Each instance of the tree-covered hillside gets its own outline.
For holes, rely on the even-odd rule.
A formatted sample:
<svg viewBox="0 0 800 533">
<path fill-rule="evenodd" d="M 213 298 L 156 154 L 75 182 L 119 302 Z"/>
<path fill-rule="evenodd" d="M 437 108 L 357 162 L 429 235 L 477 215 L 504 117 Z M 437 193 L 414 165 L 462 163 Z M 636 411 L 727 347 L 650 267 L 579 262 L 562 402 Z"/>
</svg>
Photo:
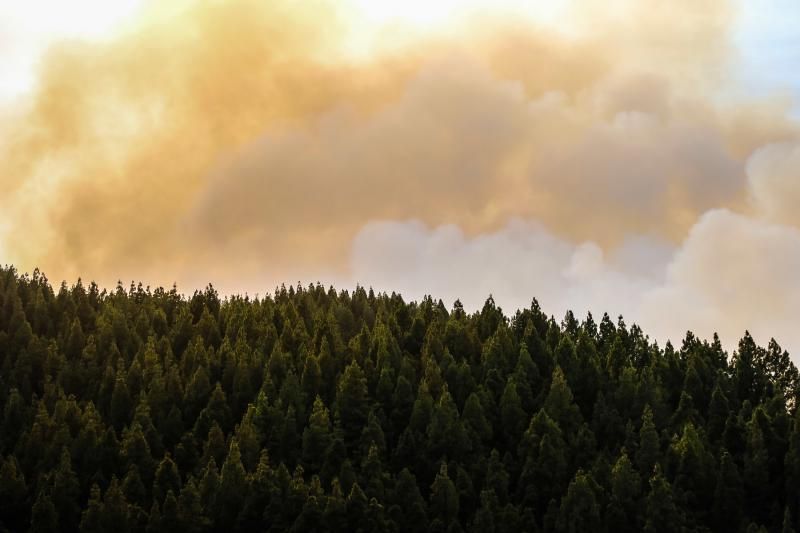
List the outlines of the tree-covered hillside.
<svg viewBox="0 0 800 533">
<path fill-rule="evenodd" d="M 186 299 L 177 292 L 133 286 L 108 292 L 79 283 L 54 289 L 40 273 L 25 277 L 6 267 L 0 277 L 0 531 L 142 531 L 477 531 L 482 533 L 532 531 L 792 531 L 800 515 L 800 415 L 794 412 L 800 388 L 797 370 L 775 341 L 761 349 L 747 333 L 730 359 L 716 338 L 709 343 L 688 334 L 680 347 L 656 345 L 636 326 L 608 319 L 549 318 L 536 303 L 508 318 L 490 298 L 479 313 L 469 314 L 458 303 L 451 309 L 429 298 L 417 303 L 362 289 L 338 292 L 319 286 L 281 288 L 267 298 L 220 297 L 211 287 Z"/>
</svg>

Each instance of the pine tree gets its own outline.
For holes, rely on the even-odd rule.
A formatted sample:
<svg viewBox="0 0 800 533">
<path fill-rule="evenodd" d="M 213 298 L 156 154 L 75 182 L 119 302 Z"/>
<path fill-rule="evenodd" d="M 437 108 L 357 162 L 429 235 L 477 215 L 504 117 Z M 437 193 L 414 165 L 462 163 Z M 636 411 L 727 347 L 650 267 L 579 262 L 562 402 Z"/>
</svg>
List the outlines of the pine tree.
<svg viewBox="0 0 800 533">
<path fill-rule="evenodd" d="M 399 512 L 395 513 L 395 520 L 402 531 L 421 531 L 427 526 L 426 504 L 421 494 L 415 476 L 405 467 L 398 475 L 394 490 L 393 500 Z"/>
<path fill-rule="evenodd" d="M 177 515 L 179 523 L 179 530 L 189 533 L 199 533 L 208 529 L 210 525 L 210 521 L 205 516 L 205 509 L 202 507 L 200 494 L 194 480 L 190 478 L 181 490 L 178 500 Z"/>
<path fill-rule="evenodd" d="M 713 525 L 720 531 L 728 531 L 737 529 L 742 519 L 742 511 L 744 507 L 744 490 L 737 466 L 730 454 L 723 448 L 714 496 L 713 513 Z"/>
<path fill-rule="evenodd" d="M 369 502 L 363 491 L 357 483 L 353 483 L 345 504 L 348 526 L 350 531 L 368 531 L 367 515 Z"/>
<path fill-rule="evenodd" d="M 255 408 L 252 404 L 247 407 L 246 412 L 241 421 L 235 428 L 235 436 L 238 441 L 244 467 L 249 472 L 254 471 L 258 462 L 261 449 L 258 433 L 254 422 L 255 416 Z"/>
<path fill-rule="evenodd" d="M 753 417 L 748 425 L 747 449 L 744 460 L 743 478 L 747 496 L 748 507 L 750 508 L 750 516 L 762 523 L 766 523 L 769 517 L 769 455 L 764 440 L 764 436 L 760 426 L 756 421 L 755 411 Z"/>
<path fill-rule="evenodd" d="M 239 522 L 243 531 L 265 529 L 264 511 L 269 505 L 271 499 L 278 489 L 275 482 L 274 471 L 270 463 L 268 451 L 263 449 L 260 455 L 258 464 L 254 473 L 249 478 L 249 489 L 244 501 L 243 508 L 239 516 Z M 183 493 L 179 503 L 183 502 Z"/>
<path fill-rule="evenodd" d="M 322 488 L 318 477 L 314 476 L 308 491 L 304 499 L 302 510 L 297 517 L 292 527 L 292 531 L 317 531 L 323 529 L 324 498 Z"/>
<path fill-rule="evenodd" d="M 477 394 L 473 392 L 467 399 L 462 414 L 462 419 L 466 432 L 473 444 L 473 446 L 488 443 L 492 436 L 492 427 L 487 419 L 481 402 Z"/>
<path fill-rule="evenodd" d="M 719 381 L 714 388 L 708 410 L 708 419 L 707 423 L 708 431 L 708 437 L 710 442 L 715 443 L 719 442 L 724 433 L 727 417 L 730 411 L 728 399 L 720 386 Z"/>
<path fill-rule="evenodd" d="M 543 408 L 533 418 L 520 443 L 519 452 L 522 468 L 518 485 L 520 492 L 520 497 L 525 504 L 532 505 L 538 515 L 543 514 L 550 500 L 561 496 L 566 489 L 569 481 L 565 451 L 566 446 L 560 429 Z"/>
<path fill-rule="evenodd" d="M 321 398 L 317 396 L 314 402 L 308 425 L 303 432 L 303 463 L 310 472 L 319 472 L 325 459 L 325 455 L 331 443 L 331 426 L 330 415 Z"/>
<path fill-rule="evenodd" d="M 659 437 L 654 424 L 652 411 L 649 406 L 646 406 L 642 417 L 642 424 L 639 433 L 639 445 L 636 457 L 637 465 L 640 472 L 646 477 L 652 475 L 653 469 L 658 463 L 658 459 L 660 456 L 660 446 Z"/>
<path fill-rule="evenodd" d="M 367 423 L 362 431 L 360 442 L 360 450 L 362 456 L 366 456 L 373 445 L 377 447 L 378 452 L 381 457 L 385 456 L 387 448 L 386 439 L 381 423 L 378 412 L 372 410 L 369 415 Z"/>
<path fill-rule="evenodd" d="M 110 410 L 112 423 L 118 431 L 129 423 L 132 411 L 132 401 L 131 397 L 124 374 L 120 370 L 117 374 L 111 398 Z"/>
<path fill-rule="evenodd" d="M 504 503 L 508 501 L 509 493 L 510 476 L 506 470 L 505 466 L 501 460 L 499 452 L 494 448 L 490 455 L 487 465 L 485 481 L 485 486 L 489 488 L 499 503 Z"/>
<path fill-rule="evenodd" d="M 226 443 L 225 434 L 216 422 L 214 422 L 209 430 L 207 439 L 203 445 L 203 454 L 201 458 L 201 464 L 207 464 L 208 461 L 213 458 L 217 463 L 222 463 L 227 452 L 228 447 Z"/>
<path fill-rule="evenodd" d="M 134 421 L 132 425 L 123 432 L 123 437 L 121 455 L 127 467 L 137 466 L 141 475 L 142 479 L 146 486 L 152 483 L 153 476 L 155 471 L 155 464 L 152 457 L 150 447 L 142 432 L 142 428 L 138 421 Z"/>
<path fill-rule="evenodd" d="M 434 482 L 431 487 L 430 506 L 430 515 L 432 520 L 439 520 L 446 528 L 456 521 L 458 516 L 460 507 L 459 496 L 455 486 L 448 475 L 448 469 L 446 464 L 443 462 Z"/>
<path fill-rule="evenodd" d="M 235 524 L 241 510 L 247 490 L 247 480 L 245 471 L 241 461 L 241 457 L 237 441 L 233 439 L 226 459 L 221 470 L 219 485 L 216 497 L 216 509 L 218 509 L 219 523 L 224 524 Z"/>
<path fill-rule="evenodd" d="M 156 470 L 153 488 L 153 497 L 155 501 L 163 503 L 166 496 L 167 492 L 180 493 L 181 485 L 181 479 L 176 465 L 169 455 L 165 455 Z"/>
<path fill-rule="evenodd" d="M 49 494 L 42 490 L 37 496 L 36 500 L 33 505 L 31 511 L 31 522 L 30 531 L 33 533 L 54 533 L 60 531 L 58 520 L 58 514 Z"/>
<path fill-rule="evenodd" d="M 213 457 L 202 472 L 199 490 L 201 501 L 203 508 L 212 511 L 216 509 L 218 493 L 220 489 L 220 479 L 218 469 Z"/>
<path fill-rule="evenodd" d="M 783 521 L 782 526 L 782 533 L 794 533 L 795 531 L 793 524 L 792 516 L 790 511 L 787 506 L 784 511 Z"/>
<path fill-rule="evenodd" d="M 600 508 L 594 490 L 596 485 L 590 475 L 579 470 L 575 477 L 570 484 L 566 494 L 562 499 L 556 527 L 557 531 L 573 533 L 585 531 L 596 531 L 601 527 L 600 515 Z"/>
<path fill-rule="evenodd" d="M 68 450 L 63 447 L 59 464 L 52 476 L 52 490 L 49 497 L 56 511 L 61 529 L 65 531 L 76 531 L 79 525 L 80 515 L 79 499 L 80 495 L 80 487 L 78 479 L 72 468 L 72 461 Z"/>
<path fill-rule="evenodd" d="M 481 504 L 475 514 L 474 519 L 469 531 L 476 533 L 495 533 L 496 529 L 496 522 L 495 517 L 498 513 L 497 509 L 499 505 L 496 496 L 492 490 L 483 490 L 480 496 Z"/>
<path fill-rule="evenodd" d="M 440 457 L 448 455 L 454 458 L 460 458 L 462 453 L 466 435 L 460 420 L 457 408 L 448 390 L 445 388 L 433 410 L 426 431 L 428 439 L 430 453 L 435 457 Z"/>
<path fill-rule="evenodd" d="M 322 377 L 321 370 L 317 357 L 311 355 L 306 357 L 304 364 L 301 381 L 301 384 L 303 392 L 307 398 L 319 398 L 319 394 L 321 390 Z"/>
<path fill-rule="evenodd" d="M 674 487 L 682 491 L 687 501 L 687 507 L 693 511 L 699 516 L 703 516 L 713 503 L 712 497 L 715 484 L 713 458 L 705 447 L 700 435 L 692 424 L 688 423 L 684 428 L 683 434 L 680 439 L 673 445 L 672 450 L 677 459 Z"/>
<path fill-rule="evenodd" d="M 784 467 L 786 499 L 789 510 L 795 516 L 800 516 L 800 411 L 796 411 L 792 424 L 789 436 L 788 450 L 784 458 Z"/>
<path fill-rule="evenodd" d="M 65 353 L 68 358 L 74 360 L 80 358 L 82 352 L 85 346 L 85 336 L 80 322 L 76 317 L 73 321 L 70 329 L 65 348 Z"/>
<path fill-rule="evenodd" d="M 162 527 L 162 518 L 161 514 L 160 507 L 157 502 L 154 501 L 150 509 L 148 516 L 148 520 L 147 525 L 145 531 L 147 533 L 161 533 L 166 529 Z"/>
<path fill-rule="evenodd" d="M 87 509 L 83 512 L 80 528 L 82 533 L 92 532 L 117 531 L 125 533 L 131 529 L 131 522 L 128 504 L 118 484 L 118 480 L 114 476 L 101 502 L 99 486 L 93 486 Z"/>
<path fill-rule="evenodd" d="M 672 488 L 657 466 L 650 482 L 650 491 L 646 499 L 645 520 L 644 531 L 650 533 L 664 533 L 680 531 L 683 526 L 683 518 L 676 504 Z"/>
<path fill-rule="evenodd" d="M 576 348 L 571 335 L 577 335 L 577 324 L 573 332 L 562 336 L 554 352 L 554 356 L 557 367 L 561 369 L 564 375 L 565 379 L 572 383 L 576 383 L 579 373 L 579 362 L 577 357 Z"/>
<path fill-rule="evenodd" d="M 196 438 L 201 438 L 207 435 L 211 427 L 215 422 L 224 431 L 230 428 L 231 412 L 227 402 L 226 395 L 218 382 L 208 401 L 207 405 L 201 412 L 194 426 L 194 433 Z"/>
<path fill-rule="evenodd" d="M 100 489 L 98 485 L 94 484 L 91 489 L 89 498 L 86 509 L 83 511 L 80 526 L 81 533 L 97 533 L 102 532 L 101 526 L 102 502 Z"/>
<path fill-rule="evenodd" d="M 328 530 L 333 531 L 342 531 L 347 529 L 347 521 L 346 502 L 337 478 L 333 480 L 330 494 L 326 500 L 323 515 L 323 521 L 328 526 Z"/>
<path fill-rule="evenodd" d="M 362 463 L 361 471 L 362 471 L 366 489 L 365 492 L 368 498 L 375 498 L 380 501 L 385 501 L 385 487 L 383 466 L 377 446 L 373 444 L 370 448 Z"/>
<path fill-rule="evenodd" d="M 348 449 L 352 449 L 358 441 L 363 425 L 367 419 L 368 412 L 366 379 L 362 370 L 354 361 L 348 366 L 339 382 L 336 396 L 337 412 L 344 433 L 345 443 Z"/>
<path fill-rule="evenodd" d="M 513 446 L 514 443 L 518 442 L 528 423 L 528 416 L 523 409 L 519 394 L 517 392 L 517 386 L 515 381 L 512 377 L 508 382 L 500 400 L 500 409 L 502 426 L 506 440 L 508 446 Z"/>
<path fill-rule="evenodd" d="M 590 416 L 596 400 L 597 393 L 602 382 L 601 373 L 601 363 L 593 336 L 583 328 L 578 336 L 575 346 L 577 362 L 577 374 L 573 379 L 572 386 L 576 402 L 585 418 Z"/>
<path fill-rule="evenodd" d="M 578 408 L 574 401 L 572 393 L 567 383 L 563 372 L 560 367 L 556 367 L 548 394 L 545 400 L 544 408 L 548 414 L 558 425 L 564 432 L 565 436 L 569 438 L 575 435 L 582 422 L 582 417 Z"/>
<path fill-rule="evenodd" d="M 641 490 L 641 478 L 634 468 L 624 448 L 611 472 L 611 495 L 606 514 L 607 528 L 611 531 L 638 531 L 642 525 L 637 525 L 639 499 Z"/>
</svg>

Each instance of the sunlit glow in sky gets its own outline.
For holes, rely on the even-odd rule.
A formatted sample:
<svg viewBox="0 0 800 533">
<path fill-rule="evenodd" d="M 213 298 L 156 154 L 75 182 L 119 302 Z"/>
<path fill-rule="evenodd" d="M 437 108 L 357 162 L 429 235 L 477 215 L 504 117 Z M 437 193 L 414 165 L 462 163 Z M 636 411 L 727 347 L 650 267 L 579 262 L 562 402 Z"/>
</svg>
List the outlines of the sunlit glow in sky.
<svg viewBox="0 0 800 533">
<path fill-rule="evenodd" d="M 107 39 L 124 30 L 139 16 L 146 12 L 149 17 L 164 9 L 166 3 L 143 0 L 25 0 L 0 0 L 0 103 L 13 99 L 31 90 L 35 82 L 37 66 L 42 55 L 53 43 L 63 40 L 77 39 L 93 41 Z M 564 26 L 568 1 L 531 2 L 526 0 L 406 0 L 401 2 L 368 0 L 343 0 L 342 5 L 349 7 L 347 17 L 356 25 L 353 48 L 362 52 L 367 46 L 367 41 L 387 28 L 406 32 L 412 36 L 446 30 L 453 22 L 488 13 L 521 16 L 555 28 Z M 800 61 L 800 3 L 795 0 L 739 0 L 740 4 L 735 36 L 741 59 L 741 80 L 747 90 L 762 93 L 777 89 L 800 94 L 800 70 L 796 68 Z M 182 0 L 171 5 L 188 3 Z"/>
<path fill-rule="evenodd" d="M 389 24 L 404 24 L 419 30 L 428 30 L 445 27 L 449 22 L 462 16 L 478 15 L 483 12 L 514 14 L 530 17 L 544 23 L 554 23 L 563 13 L 567 3 L 562 0 L 555 0 L 547 2 L 532 2 L 524 0 L 494 0 L 490 2 L 486 0 L 409 0 L 401 2 L 382 2 L 371 0 L 351 0 L 356 11 L 368 22 L 374 25 Z"/>
<path fill-rule="evenodd" d="M 0 0 L 0 96 L 0 100 L 12 98 L 30 90 L 34 83 L 38 61 L 47 48 L 55 42 L 66 39 L 96 40 L 109 38 L 122 29 L 143 6 L 143 0 L 72 0 L 68 1 L 38 0 Z"/>
</svg>

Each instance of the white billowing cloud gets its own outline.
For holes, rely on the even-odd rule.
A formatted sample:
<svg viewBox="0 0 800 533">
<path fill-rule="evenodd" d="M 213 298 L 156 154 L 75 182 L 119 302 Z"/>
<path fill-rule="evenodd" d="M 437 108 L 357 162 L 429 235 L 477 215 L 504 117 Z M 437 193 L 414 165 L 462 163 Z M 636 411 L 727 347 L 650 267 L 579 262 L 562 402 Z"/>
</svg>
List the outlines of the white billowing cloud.
<svg viewBox="0 0 800 533">
<path fill-rule="evenodd" d="M 555 236 L 539 223 L 513 218 L 506 226 L 494 232 L 468 236 L 456 225 L 445 225 L 431 229 L 418 221 L 370 223 L 363 228 L 353 243 L 351 259 L 351 273 L 353 279 L 380 289 L 396 290 L 409 297 L 418 298 L 429 292 L 449 303 L 459 299 L 470 309 L 478 309 L 489 294 L 508 311 L 528 306 L 534 296 L 547 312 L 560 316 L 569 308 L 584 314 L 586 310 L 635 313 L 638 294 L 655 287 L 657 282 L 655 272 L 624 273 L 614 267 L 599 246 L 591 242 L 576 245 Z M 626 246 L 648 246 L 643 241 Z"/>
<path fill-rule="evenodd" d="M 800 289 L 795 282 L 800 266 L 800 229 L 778 225 L 724 210 L 713 210 L 702 216 L 679 247 L 670 254 L 668 247 L 648 237 L 633 238 L 606 256 L 598 245 L 590 242 L 576 245 L 555 236 L 538 223 L 516 219 L 497 231 L 468 237 L 454 224 L 430 228 L 417 221 L 370 223 L 364 227 L 352 245 L 352 278 L 380 289 L 397 290 L 415 299 L 428 292 L 450 304 L 458 297 L 469 309 L 478 309 L 489 294 L 509 312 L 528 305 L 535 296 L 547 312 L 559 318 L 570 308 L 580 317 L 587 311 L 624 315 L 629 322 L 636 322 L 661 343 L 669 339 L 678 344 L 688 329 L 707 339 L 716 331 L 730 350 L 747 329 L 763 344 L 773 337 L 795 353 L 800 353 L 800 332 L 796 326 L 800 311 Z M 636 256 L 646 257 L 648 261 L 635 261 Z"/>
<path fill-rule="evenodd" d="M 730 344 L 747 329 L 763 344 L 772 337 L 800 354 L 800 332 L 797 327 L 797 318 L 800 314 L 800 289 L 795 281 L 800 270 L 800 230 L 733 213 L 727 210 L 713 210 L 701 217 L 669 265 L 666 284 L 646 296 L 642 316 L 643 323 L 663 323 L 662 329 L 676 331 L 690 327 L 703 337 L 717 331 Z"/>
<path fill-rule="evenodd" d="M 754 153 L 747 163 L 747 170 L 748 182 L 753 200 L 757 209 L 767 218 L 774 221 L 800 225 L 800 215 L 797 210 L 800 205 L 800 143 L 786 142 L 765 146 Z"/>
</svg>

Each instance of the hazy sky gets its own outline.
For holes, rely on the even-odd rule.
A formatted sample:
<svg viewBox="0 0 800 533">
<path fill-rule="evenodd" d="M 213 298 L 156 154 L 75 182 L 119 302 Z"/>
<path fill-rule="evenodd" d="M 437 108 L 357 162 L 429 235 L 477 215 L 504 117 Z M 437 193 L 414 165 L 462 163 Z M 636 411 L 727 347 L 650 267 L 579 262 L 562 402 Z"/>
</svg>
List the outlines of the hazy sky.
<svg viewBox="0 0 800 533">
<path fill-rule="evenodd" d="M 320 281 L 348 287 L 360 283 L 418 298 L 427 293 L 477 309 L 490 292 L 509 312 L 537 297 L 546 311 L 561 317 L 566 309 L 623 315 L 660 339 L 680 340 L 687 328 L 706 338 L 717 330 L 730 348 L 747 327 L 762 344 L 771 337 L 800 354 L 800 213 L 800 74 L 800 4 L 793 0 L 584 0 L 535 3 L 521 0 L 303 1 L 218 0 L 25 2 L 0 0 L 0 259 L 26 271 L 40 266 L 53 280 L 95 279 L 107 286 L 133 279 L 191 290 L 212 282 L 224 291 L 267 292 L 281 282 Z"/>
<path fill-rule="evenodd" d="M 42 53 L 49 45 L 64 39 L 108 40 L 121 30 L 128 29 L 132 21 L 146 4 L 145 0 L 75 0 L 68 2 L 49 0 L 0 0 L 0 49 L 3 59 L 0 69 L 0 101 L 13 99 L 30 91 L 36 82 L 36 69 Z M 793 0 L 737 0 L 735 6 L 738 11 L 732 33 L 741 58 L 741 77 L 748 90 L 760 91 L 787 90 L 800 94 L 800 45 L 800 2 Z M 349 0 L 361 9 L 360 17 L 379 26 L 391 17 L 402 23 L 410 23 L 430 30 L 459 5 L 481 6 L 482 2 L 473 0 L 441 0 L 437 2 L 390 2 Z M 535 14 L 538 19 L 556 23 L 568 3 L 563 0 L 551 0 Z M 526 3 L 521 1 L 497 0 L 490 3 L 507 10 Z"/>
</svg>

